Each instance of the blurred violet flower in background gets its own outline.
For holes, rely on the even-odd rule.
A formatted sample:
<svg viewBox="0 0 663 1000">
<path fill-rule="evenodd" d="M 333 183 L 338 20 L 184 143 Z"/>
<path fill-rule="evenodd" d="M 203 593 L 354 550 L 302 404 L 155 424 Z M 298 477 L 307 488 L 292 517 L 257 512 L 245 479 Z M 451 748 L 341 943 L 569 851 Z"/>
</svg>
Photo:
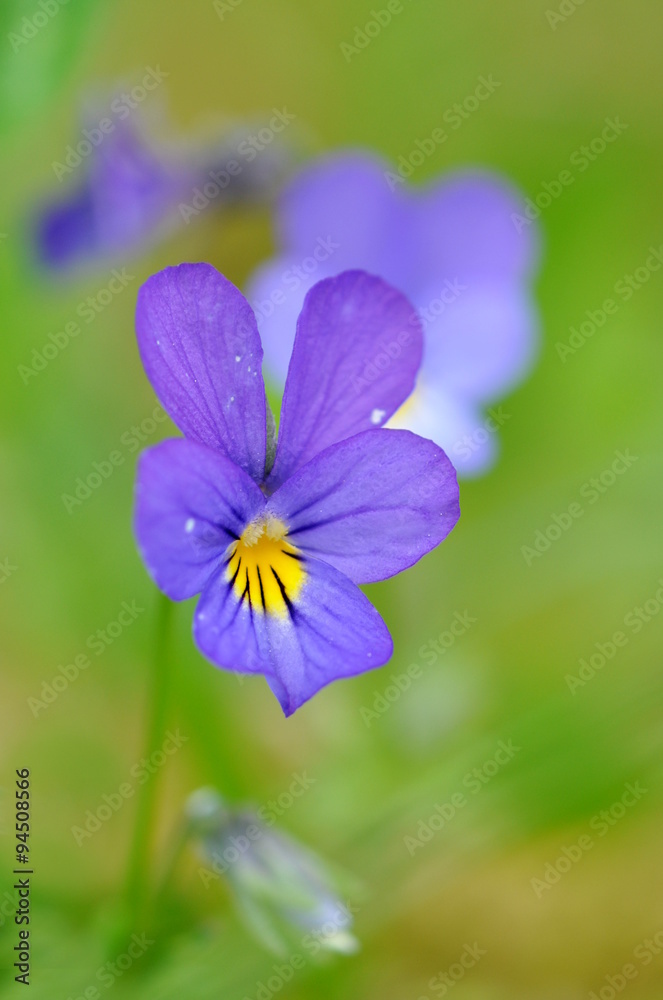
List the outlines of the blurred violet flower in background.
<svg viewBox="0 0 663 1000">
<path fill-rule="evenodd" d="M 409 301 L 381 279 L 356 270 L 317 283 L 307 295 L 298 323 L 284 394 L 278 439 L 274 441 L 262 374 L 263 353 L 254 314 L 244 296 L 209 264 L 182 264 L 154 274 L 139 290 L 136 318 L 137 337 L 144 368 L 162 405 L 186 437 L 167 440 L 144 451 L 139 464 L 136 493 L 135 530 L 140 552 L 154 582 L 174 601 L 201 595 L 194 617 L 194 638 L 201 651 L 218 667 L 264 676 L 288 716 L 328 683 L 384 664 L 392 656 L 392 640 L 384 621 L 357 585 L 386 579 L 413 565 L 447 536 L 459 518 L 458 484 L 453 466 L 439 446 L 408 431 L 381 428 L 412 392 L 421 360 L 423 331 Z M 396 337 L 401 337 L 399 357 L 358 391 L 356 383 L 367 357 L 379 356 Z"/>
<path fill-rule="evenodd" d="M 476 476 L 488 470 L 497 458 L 496 431 L 503 417 L 484 415 L 485 408 L 515 387 L 531 369 L 537 353 L 539 323 L 531 286 L 538 255 L 538 233 L 533 225 L 515 226 L 512 216 L 522 212 L 522 200 L 509 184 L 490 173 L 457 173 L 418 189 L 410 188 L 389 165 L 369 153 L 349 152 L 321 159 L 298 174 L 281 195 L 277 215 L 277 256 L 259 268 L 248 285 L 248 296 L 256 313 L 265 351 L 266 372 L 283 385 L 297 316 L 307 290 L 321 278 L 359 267 L 383 278 L 408 296 L 421 318 L 425 336 L 424 358 L 416 390 L 389 425 L 408 428 L 444 447 L 461 475 Z M 366 357 L 365 380 L 373 379 L 380 364 L 389 364 L 389 356 L 379 359 Z"/>
<path fill-rule="evenodd" d="M 249 126 L 234 127 L 221 141 L 198 148 L 184 142 L 157 145 L 146 140 L 142 123 L 108 116 L 88 119 L 92 123 L 81 131 L 82 138 L 52 165 L 59 180 L 69 179 L 64 196 L 46 201 L 36 215 L 34 231 L 37 258 L 44 267 L 59 274 L 137 254 L 211 206 L 217 208 L 244 202 L 263 202 L 273 197 L 286 172 L 290 159 L 284 142 L 274 140 L 287 123 L 275 122 L 268 141 L 258 142 Z"/>
<path fill-rule="evenodd" d="M 326 865 L 311 851 L 293 839 L 273 829 L 273 818 L 262 819 L 259 814 L 227 807 L 215 789 L 203 788 L 193 793 L 186 804 L 190 833 L 199 840 L 207 867 L 201 866 L 198 871 L 205 888 L 224 877 L 230 884 L 239 910 L 249 927 L 268 949 L 284 956 L 291 948 L 304 947 L 303 955 L 312 957 L 325 952 L 353 953 L 360 947 L 351 930 L 353 923 L 351 907 L 342 901 L 335 889 Z"/>
</svg>

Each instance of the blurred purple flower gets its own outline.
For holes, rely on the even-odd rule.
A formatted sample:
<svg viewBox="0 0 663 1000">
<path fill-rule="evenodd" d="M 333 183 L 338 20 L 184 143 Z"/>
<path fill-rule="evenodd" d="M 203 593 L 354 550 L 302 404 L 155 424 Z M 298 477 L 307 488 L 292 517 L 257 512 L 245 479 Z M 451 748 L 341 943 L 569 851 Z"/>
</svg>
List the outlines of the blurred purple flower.
<svg viewBox="0 0 663 1000">
<path fill-rule="evenodd" d="M 312 283 L 346 269 L 361 268 L 380 276 L 405 293 L 417 309 L 425 331 L 424 360 L 415 392 L 391 423 L 433 439 L 446 450 L 461 474 L 468 476 L 484 473 L 496 459 L 496 429 L 503 417 L 485 416 L 484 409 L 517 385 L 532 368 L 538 345 L 538 317 L 530 286 L 537 261 L 538 235 L 534 227 L 516 227 L 511 216 L 523 210 L 517 192 L 493 174 L 458 173 L 421 189 L 407 188 L 401 177 L 375 156 L 358 152 L 330 156 L 303 170 L 282 193 L 277 218 L 277 256 L 258 270 L 249 286 L 249 298 L 255 308 L 265 350 L 267 373 L 283 383 L 293 338 L 294 320 Z M 389 358 L 366 358 L 366 379 Z"/>
<path fill-rule="evenodd" d="M 243 201 L 262 200 L 274 193 L 276 182 L 282 178 L 287 159 L 283 148 L 277 144 L 258 153 L 246 144 L 247 130 L 237 129 L 215 146 L 197 150 L 183 146 L 159 147 L 147 141 L 138 126 L 127 119 L 114 121 L 106 117 L 110 130 L 102 131 L 99 120 L 82 134 L 94 137 L 81 140 L 83 153 L 70 146 L 63 163 L 55 165 L 60 180 L 67 174 L 80 173 L 64 196 L 44 204 L 35 220 L 36 253 L 40 262 L 49 269 L 62 272 L 140 252 L 149 243 L 155 242 L 211 204 L 221 206 Z M 250 155 L 241 156 L 242 142 Z"/>
<path fill-rule="evenodd" d="M 140 551 L 153 580 L 174 601 L 202 594 L 194 618 L 194 638 L 201 651 L 216 665 L 241 672 L 264 674 L 287 716 L 328 683 L 384 664 L 392 654 L 392 639 L 380 616 L 356 585 L 388 578 L 414 564 L 448 535 L 459 517 L 458 490 L 454 468 L 440 447 L 407 431 L 380 429 L 412 391 L 422 355 L 422 328 L 406 298 L 382 280 L 354 270 L 319 283 L 308 293 L 299 319 L 282 405 L 278 443 L 270 442 L 262 365 L 263 352 L 254 314 L 241 293 L 209 264 L 185 264 L 156 273 L 140 288 L 137 310 L 137 335 L 144 368 L 162 404 L 186 437 L 161 443 L 143 453 L 138 472 L 135 529 Z M 377 356 L 395 339 L 401 344 L 398 356 L 369 383 L 358 378 L 367 357 Z"/>
</svg>

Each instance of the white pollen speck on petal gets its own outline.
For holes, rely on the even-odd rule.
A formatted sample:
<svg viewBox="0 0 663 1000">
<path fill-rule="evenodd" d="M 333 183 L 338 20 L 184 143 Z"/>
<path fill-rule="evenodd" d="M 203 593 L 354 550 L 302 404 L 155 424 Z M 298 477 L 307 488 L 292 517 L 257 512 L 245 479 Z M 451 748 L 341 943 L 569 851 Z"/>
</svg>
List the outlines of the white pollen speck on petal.
<svg viewBox="0 0 663 1000">
<path fill-rule="evenodd" d="M 194 518 L 188 518 L 185 524 L 185 532 L 190 533 L 194 530 L 196 522 Z"/>
<path fill-rule="evenodd" d="M 370 416 L 370 420 L 373 425 L 377 425 L 381 423 L 386 415 L 386 411 L 381 409 L 376 408 L 371 412 Z"/>
<path fill-rule="evenodd" d="M 240 355 L 236 355 L 235 358 L 235 362 L 239 362 L 241 361 L 241 357 Z"/>
</svg>

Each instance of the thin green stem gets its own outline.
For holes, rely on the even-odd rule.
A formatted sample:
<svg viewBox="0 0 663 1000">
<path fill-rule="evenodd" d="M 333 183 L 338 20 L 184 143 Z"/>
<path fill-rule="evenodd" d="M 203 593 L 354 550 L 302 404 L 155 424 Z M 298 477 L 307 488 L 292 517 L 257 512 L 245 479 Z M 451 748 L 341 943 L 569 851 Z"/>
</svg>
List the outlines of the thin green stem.
<svg viewBox="0 0 663 1000">
<path fill-rule="evenodd" d="M 181 820 L 173 834 L 167 853 L 165 861 L 154 891 L 154 910 L 160 912 L 167 899 L 178 863 L 190 838 L 190 822 L 186 820 Z"/>
<path fill-rule="evenodd" d="M 149 901 L 151 864 L 150 859 L 160 770 L 156 770 L 141 788 L 137 801 L 136 819 L 124 893 L 124 915 L 122 935 L 128 938 L 132 931 L 146 931 L 150 913 Z M 172 608 L 172 602 L 160 593 L 157 601 L 149 696 L 149 721 L 146 734 L 144 757 L 149 759 L 154 752 L 160 748 L 165 736 L 171 674 L 172 667 L 168 653 L 168 639 Z"/>
</svg>

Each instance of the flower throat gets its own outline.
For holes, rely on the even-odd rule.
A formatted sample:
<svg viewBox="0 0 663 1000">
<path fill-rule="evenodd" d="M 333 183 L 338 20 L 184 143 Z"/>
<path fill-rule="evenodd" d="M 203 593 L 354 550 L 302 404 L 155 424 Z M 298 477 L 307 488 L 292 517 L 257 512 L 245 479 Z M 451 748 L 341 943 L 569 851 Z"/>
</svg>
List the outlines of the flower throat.
<svg viewBox="0 0 663 1000">
<path fill-rule="evenodd" d="M 298 549 L 286 541 L 287 527 L 280 519 L 270 517 L 249 523 L 237 541 L 232 542 L 228 549 L 226 577 L 240 603 L 246 601 L 252 610 L 278 617 L 294 614 L 294 604 L 301 590 L 305 575 L 302 557 Z"/>
</svg>

